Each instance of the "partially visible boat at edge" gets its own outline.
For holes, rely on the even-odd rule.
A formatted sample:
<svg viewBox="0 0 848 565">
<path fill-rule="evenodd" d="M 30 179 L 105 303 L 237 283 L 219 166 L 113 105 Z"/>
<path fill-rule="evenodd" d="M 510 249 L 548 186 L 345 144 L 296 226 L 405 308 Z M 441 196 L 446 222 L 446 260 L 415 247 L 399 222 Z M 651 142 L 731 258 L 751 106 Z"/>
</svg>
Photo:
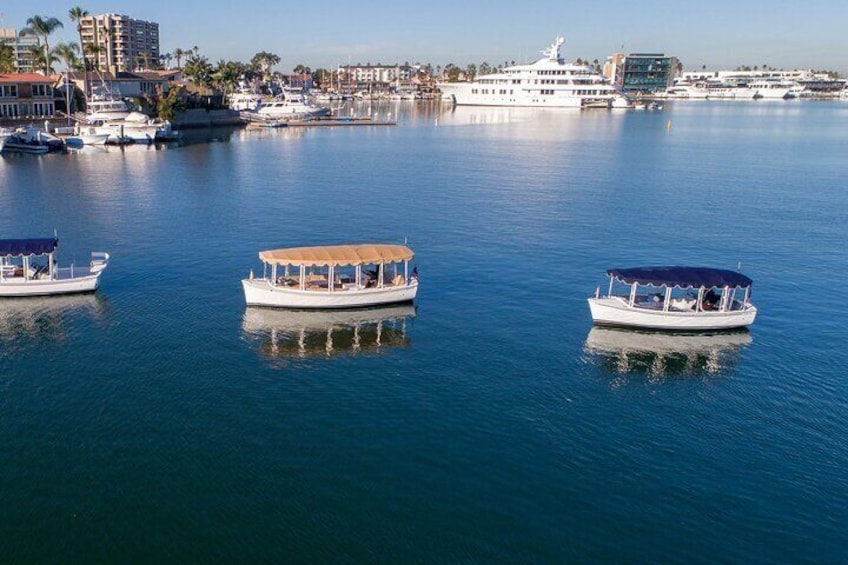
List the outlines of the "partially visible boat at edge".
<svg viewBox="0 0 848 565">
<path fill-rule="evenodd" d="M 108 265 L 110 255 L 105 252 L 92 252 L 89 265 L 60 268 L 56 261 L 55 255 L 59 240 L 55 237 L 50 238 L 20 239 L 0 239 L 0 297 L 38 296 L 90 292 L 97 289 L 101 275 Z M 37 263 L 40 257 L 43 263 Z"/>
<path fill-rule="evenodd" d="M 752 325 L 758 310 L 750 303 L 751 279 L 740 273 L 727 270 L 698 267 L 663 266 L 620 269 L 611 269 L 607 273 L 610 278 L 609 289 L 606 296 L 602 296 L 599 287 L 594 297 L 588 298 L 593 324 L 602 325 L 683 331 L 716 330 L 738 328 Z M 626 292 L 614 293 L 615 282 L 625 286 Z"/>
</svg>

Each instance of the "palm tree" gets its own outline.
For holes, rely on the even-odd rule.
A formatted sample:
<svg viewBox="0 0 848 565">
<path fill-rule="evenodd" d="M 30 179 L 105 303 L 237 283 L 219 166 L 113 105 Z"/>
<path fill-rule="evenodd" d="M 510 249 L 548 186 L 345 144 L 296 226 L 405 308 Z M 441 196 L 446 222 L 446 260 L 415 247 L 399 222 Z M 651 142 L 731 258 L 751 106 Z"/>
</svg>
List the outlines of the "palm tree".
<svg viewBox="0 0 848 565">
<path fill-rule="evenodd" d="M 89 12 L 85 10 L 78 6 L 69 9 L 69 18 L 72 22 L 76 22 L 76 25 L 79 38 L 79 45 L 83 47 L 82 30 L 82 19 L 89 16 Z"/>
<path fill-rule="evenodd" d="M 78 6 L 69 9 L 69 18 L 72 22 L 76 22 L 79 39 L 79 45 L 82 49 L 82 58 L 85 75 L 85 79 L 84 83 L 87 89 L 88 81 L 88 74 L 89 66 L 87 58 L 88 51 L 82 39 L 82 19 L 89 16 L 89 12 Z"/>
<path fill-rule="evenodd" d="M 42 62 L 47 63 L 45 68 L 50 68 L 49 62 L 50 58 L 49 35 L 59 28 L 63 28 L 63 23 L 55 17 L 46 17 L 35 15 L 27 19 L 27 25 L 20 33 L 20 35 L 33 35 L 40 39 L 44 38 L 43 55 Z"/>
<path fill-rule="evenodd" d="M 193 55 L 187 59 L 184 71 L 185 75 L 192 79 L 195 84 L 202 86 L 208 86 L 211 81 L 212 66 L 208 62 L 206 57 L 195 55 Z"/>
<path fill-rule="evenodd" d="M 78 43 L 72 42 L 70 43 L 61 43 L 57 44 L 52 53 L 59 60 L 65 63 L 66 67 L 69 71 L 76 66 L 79 60 L 77 54 L 79 51 Z"/>
<path fill-rule="evenodd" d="M 174 48 L 173 56 L 176 60 L 178 69 L 181 69 L 181 59 L 189 54 L 181 48 Z"/>
<path fill-rule="evenodd" d="M 223 93 L 225 98 L 229 93 L 234 88 L 242 73 L 242 65 L 232 61 L 219 60 L 212 76 L 213 81 Z"/>
<path fill-rule="evenodd" d="M 10 45 L 4 44 L 0 44 L 0 73 L 14 73 L 16 69 L 15 66 L 15 54 L 13 49 Z"/>
<path fill-rule="evenodd" d="M 36 69 L 42 70 L 46 76 L 54 73 L 53 66 L 54 63 L 58 62 L 57 56 L 51 51 L 46 52 L 36 45 L 37 46 L 32 46 L 31 51 L 33 59 L 33 68 Z"/>
</svg>

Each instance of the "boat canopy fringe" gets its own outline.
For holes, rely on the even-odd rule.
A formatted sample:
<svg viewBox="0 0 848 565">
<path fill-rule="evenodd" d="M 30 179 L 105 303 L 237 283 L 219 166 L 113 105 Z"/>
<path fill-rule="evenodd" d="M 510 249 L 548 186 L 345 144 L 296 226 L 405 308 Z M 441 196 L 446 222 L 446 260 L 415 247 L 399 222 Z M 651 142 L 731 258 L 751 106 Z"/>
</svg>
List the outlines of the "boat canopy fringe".
<svg viewBox="0 0 848 565">
<path fill-rule="evenodd" d="M 608 275 L 626 284 L 636 283 L 641 285 L 664 286 L 684 288 L 737 287 L 745 288 L 752 286 L 752 279 L 740 273 L 728 270 L 699 267 L 671 266 L 658 266 L 656 267 L 643 267 L 619 269 L 611 269 L 607 271 Z"/>
<path fill-rule="evenodd" d="M 52 253 L 58 245 L 58 239 L 54 238 L 37 238 L 33 239 L 0 239 L 0 256 L 34 256 Z"/>
<path fill-rule="evenodd" d="M 263 251 L 259 253 L 259 258 L 263 261 L 271 264 L 313 267 L 318 266 L 351 266 L 390 263 L 411 260 L 415 254 L 406 246 L 398 245 L 370 244 L 304 247 L 291 248 Z"/>
</svg>

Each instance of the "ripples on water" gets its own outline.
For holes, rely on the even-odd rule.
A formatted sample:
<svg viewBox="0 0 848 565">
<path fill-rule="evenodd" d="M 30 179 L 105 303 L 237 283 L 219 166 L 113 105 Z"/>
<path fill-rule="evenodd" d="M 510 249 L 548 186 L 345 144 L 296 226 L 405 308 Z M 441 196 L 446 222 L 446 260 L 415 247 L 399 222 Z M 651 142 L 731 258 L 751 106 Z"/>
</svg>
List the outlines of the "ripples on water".
<svg viewBox="0 0 848 565">
<path fill-rule="evenodd" d="M 0 159 L 1 232 L 12 238 L 60 232 L 60 262 L 84 261 L 91 249 L 109 250 L 113 258 L 98 295 L 51 301 L 4 301 L 0 325 L 0 415 L 3 497 L 0 507 L 0 541 L 12 561 L 126 557 L 263 560 L 302 555 L 311 560 L 533 560 L 704 560 L 845 560 L 845 434 L 845 305 L 829 295 L 841 286 L 845 236 L 843 104 L 669 104 L 661 114 L 420 107 L 400 112 L 398 127 L 214 132 L 215 142 Z M 423 284 L 415 310 L 359 319 L 315 319 L 244 308 L 239 279 L 257 266 L 260 248 L 406 238 L 414 249 Z M 591 328 L 586 300 L 611 267 L 671 263 L 736 268 L 737 263 L 755 282 L 753 298 L 761 313 L 751 331 L 717 336 L 670 336 Z M 382 116 L 398 107 L 358 108 Z"/>
</svg>

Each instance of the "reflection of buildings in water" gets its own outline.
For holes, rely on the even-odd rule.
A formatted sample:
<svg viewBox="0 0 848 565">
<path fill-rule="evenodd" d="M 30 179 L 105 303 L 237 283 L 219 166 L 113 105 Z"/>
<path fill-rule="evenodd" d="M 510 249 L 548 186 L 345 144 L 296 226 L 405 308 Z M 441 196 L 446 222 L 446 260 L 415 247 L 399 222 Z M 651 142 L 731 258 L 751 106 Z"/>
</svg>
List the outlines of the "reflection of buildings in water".
<svg viewBox="0 0 848 565">
<path fill-rule="evenodd" d="M 102 315 L 106 309 L 104 300 L 93 294 L 46 297 L 18 298 L 4 298 L 0 307 L 0 342 L 6 342 L 6 345 L 17 340 L 25 340 L 30 343 L 34 340 L 62 341 L 67 337 L 69 318 L 80 316 L 96 318 Z"/>
<path fill-rule="evenodd" d="M 397 306 L 369 309 L 334 311 L 310 311 L 288 310 L 248 307 L 245 312 L 242 326 L 245 333 L 259 342 L 259 349 L 262 354 L 271 357 L 286 357 L 299 358 L 322 357 L 345 354 L 382 353 L 388 348 L 409 347 L 411 343 L 407 333 L 407 322 L 416 316 L 416 308 L 411 304 Z"/>
<path fill-rule="evenodd" d="M 593 327 L 586 339 L 584 351 L 599 360 L 605 369 L 616 374 L 641 373 L 659 377 L 700 373 L 719 374 L 731 366 L 740 350 L 752 342 L 751 334 L 746 330 L 723 332 L 690 334 L 653 332 L 633 330 Z"/>
</svg>

